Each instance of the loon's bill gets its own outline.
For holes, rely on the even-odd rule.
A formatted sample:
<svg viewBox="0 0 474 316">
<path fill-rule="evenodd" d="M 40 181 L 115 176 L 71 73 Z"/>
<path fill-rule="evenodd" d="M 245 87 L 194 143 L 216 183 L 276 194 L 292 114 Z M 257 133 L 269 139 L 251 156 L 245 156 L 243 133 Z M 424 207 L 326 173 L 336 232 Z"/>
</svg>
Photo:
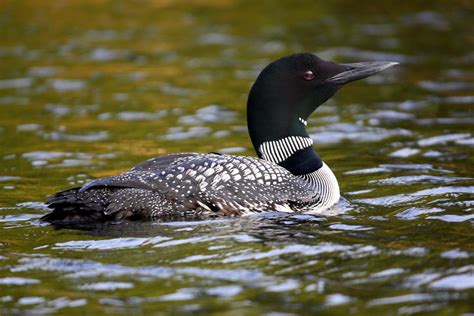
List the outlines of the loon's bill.
<svg viewBox="0 0 474 316">
<path fill-rule="evenodd" d="M 329 83 L 343 84 L 360 79 L 365 78 L 372 75 L 399 64 L 398 62 L 358 62 L 360 63 L 344 64 L 340 65 L 347 67 L 347 70 L 337 74 L 334 76 L 325 81 Z"/>
<path fill-rule="evenodd" d="M 375 74 L 399 63 L 393 62 L 368 62 L 349 64 L 338 64 L 325 61 L 310 53 L 301 53 L 287 56 L 274 61 L 262 70 L 251 89 L 247 104 L 247 121 L 250 137 L 258 157 L 251 157 L 215 154 L 189 153 L 170 154 L 151 159 L 119 175 L 96 179 L 82 186 L 55 193 L 48 201 L 48 206 L 52 211 L 41 219 L 59 225 L 91 223 L 120 220 L 164 220 L 197 219 L 220 216 L 240 216 L 270 211 L 322 213 L 338 202 L 340 195 L 338 182 L 334 174 L 313 148 L 313 142 L 306 130 L 308 117 L 322 104 L 331 97 L 345 84 Z"/>
</svg>

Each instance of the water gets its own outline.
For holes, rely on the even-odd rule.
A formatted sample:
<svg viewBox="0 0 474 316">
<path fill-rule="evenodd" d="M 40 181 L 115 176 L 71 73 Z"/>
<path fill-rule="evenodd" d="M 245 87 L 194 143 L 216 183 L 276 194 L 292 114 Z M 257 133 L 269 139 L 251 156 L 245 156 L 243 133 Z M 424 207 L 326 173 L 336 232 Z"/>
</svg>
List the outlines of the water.
<svg viewBox="0 0 474 316">
<path fill-rule="evenodd" d="M 357 1 L 298 1 L 263 2 L 210 0 L 176 4 L 167 1 L 139 2 L 68 1 L 47 3 L 7 1 L 0 5 L 0 285 L 0 314 L 111 314 L 190 313 L 263 314 L 407 315 L 416 314 L 467 315 L 474 312 L 474 176 L 473 172 L 474 64 L 472 29 L 473 7 L 470 1 L 440 1 L 400 3 Z M 316 215 L 270 213 L 252 217 L 195 222 L 106 224 L 78 229 L 56 229 L 37 221 L 47 211 L 43 202 L 51 192 L 79 185 L 98 177 L 115 174 L 153 156 L 181 151 L 220 152 L 254 155 L 246 130 L 245 103 L 249 87 L 261 69 L 274 58 L 300 51 L 310 51 L 339 62 L 382 60 L 398 61 L 402 64 L 381 74 L 347 86 L 308 120 L 308 129 L 321 156 L 335 172 L 345 198 L 335 210 Z"/>
</svg>

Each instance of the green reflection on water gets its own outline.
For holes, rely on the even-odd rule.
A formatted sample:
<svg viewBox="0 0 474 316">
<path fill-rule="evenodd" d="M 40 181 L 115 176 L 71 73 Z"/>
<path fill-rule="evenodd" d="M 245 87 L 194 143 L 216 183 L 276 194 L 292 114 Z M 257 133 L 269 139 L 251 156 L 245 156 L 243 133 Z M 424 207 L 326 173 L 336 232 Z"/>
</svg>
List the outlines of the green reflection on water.
<svg viewBox="0 0 474 316">
<path fill-rule="evenodd" d="M 90 179 L 117 173 L 155 155 L 186 151 L 207 152 L 232 147 L 245 148 L 240 154 L 254 155 L 245 127 L 245 106 L 248 89 L 260 70 L 273 59 L 299 51 L 311 51 L 338 62 L 394 58 L 403 64 L 397 71 L 346 87 L 309 121 L 317 134 L 331 129 L 335 124 L 358 124 L 365 128 L 382 128 L 371 133 L 400 129 L 407 131 L 376 141 L 342 139 L 338 142 L 317 144 L 317 150 L 338 176 L 343 194 L 370 189 L 367 193 L 346 196 L 352 200 L 401 195 L 441 186 L 473 187 L 473 181 L 469 179 L 450 184 L 422 182 L 399 185 L 381 185 L 371 181 L 410 174 L 472 178 L 472 146 L 452 141 L 422 148 L 417 141 L 439 135 L 472 133 L 472 102 L 454 102 L 451 98 L 473 97 L 472 1 L 389 2 L 349 1 L 191 1 L 181 2 L 71 1 L 67 2 L 3 1 L 0 5 L 0 171 L 0 176 L 21 177 L 0 182 L 0 212 L 3 220 L 8 216 L 44 213 L 37 209 L 15 206 L 19 203 L 44 200 L 51 193 Z M 428 285 L 404 287 L 410 277 L 437 273 L 441 276 L 472 273 L 473 238 L 471 221 L 452 223 L 425 217 L 449 214 L 460 216 L 472 214 L 472 194 L 455 193 L 427 196 L 416 203 L 386 203 L 371 205 L 354 202 L 354 210 L 342 216 L 325 217 L 323 222 L 288 219 L 242 219 L 189 227 L 146 225 L 101 228 L 96 231 L 60 230 L 35 224 L 34 220 L 1 222 L 0 278 L 15 276 L 40 280 L 39 285 L 2 285 L 0 311 L 7 314 L 53 306 L 51 300 L 66 296 L 70 300 L 88 299 L 85 305 L 67 308 L 69 314 L 179 312 L 251 314 L 275 312 L 345 314 L 398 314 L 429 310 L 448 315 L 469 312 L 472 290 L 436 290 Z M 112 280 L 133 283 L 134 288 L 110 291 L 78 290 L 85 284 L 111 280 L 108 276 L 79 279 L 65 277 L 66 272 L 36 269 L 16 272 L 24 260 L 38 256 L 134 267 L 170 267 L 258 271 L 267 277 L 252 282 L 232 281 L 180 273 L 164 278 L 123 275 Z M 76 251 L 53 246 L 63 242 L 127 237 L 160 236 L 177 239 L 246 234 L 259 241 L 238 242 L 231 238 L 157 248 L 149 245 L 126 249 Z M 166 139 L 173 127 L 191 128 L 179 119 L 213 103 L 235 112 L 235 119 L 229 122 L 202 122 L 197 125 L 209 129 L 203 138 Z M 224 263 L 227 258 L 253 253 L 264 253 L 296 244 L 318 247 L 326 243 L 365 249 L 365 256 L 345 251 L 308 255 L 290 252 L 280 256 Z M 353 171 L 385 164 L 431 164 L 434 168 L 417 171 L 396 170 L 389 173 L 349 174 Z M 413 302 L 382 304 L 377 299 L 412 294 L 428 294 L 432 297 Z M 443 209 L 409 221 L 395 215 L 412 207 Z M 241 285 L 240 292 L 225 299 L 207 291 L 210 287 Z M 404 147 L 420 149 L 420 153 L 403 159 L 387 156 Z M 468 258 L 446 259 L 440 255 L 454 248 L 469 254 Z M 393 119 L 394 114 L 372 114 L 382 110 L 409 113 L 418 119 Z M 157 115 L 155 120 L 131 120 L 124 112 L 145 112 L 145 116 Z M 45 159 L 23 156 L 38 151 L 66 153 Z M 21 305 L 19 299 L 32 296 L 46 298 L 46 303 Z M 368 230 L 338 230 L 330 227 L 338 223 L 372 228 Z M 174 293 L 191 299 L 180 301 L 160 301 L 158 297 Z M 328 302 L 340 293 L 349 300 L 333 307 Z M 386 269 L 398 269 L 389 277 L 369 277 Z M 198 255 L 210 255 L 207 259 L 186 263 L 181 260 Z M 433 83 L 461 83 L 455 87 L 433 86 Z M 440 157 L 422 156 L 430 151 L 442 153 Z"/>
</svg>

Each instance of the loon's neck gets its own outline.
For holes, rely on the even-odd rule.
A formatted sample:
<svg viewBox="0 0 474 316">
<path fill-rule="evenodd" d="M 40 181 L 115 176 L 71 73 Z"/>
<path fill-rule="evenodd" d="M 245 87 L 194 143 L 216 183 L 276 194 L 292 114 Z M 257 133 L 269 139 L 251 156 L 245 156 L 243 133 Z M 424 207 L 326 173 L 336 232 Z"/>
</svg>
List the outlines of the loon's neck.
<svg viewBox="0 0 474 316">
<path fill-rule="evenodd" d="M 302 175 L 311 173 L 319 169 L 323 166 L 323 162 L 313 148 L 313 141 L 309 136 L 305 129 L 307 117 L 304 118 L 300 117 L 276 117 L 279 113 L 274 113 L 264 116 L 257 115 L 254 111 L 248 111 L 248 127 L 250 136 L 258 157 L 278 164 L 296 175 Z"/>
</svg>

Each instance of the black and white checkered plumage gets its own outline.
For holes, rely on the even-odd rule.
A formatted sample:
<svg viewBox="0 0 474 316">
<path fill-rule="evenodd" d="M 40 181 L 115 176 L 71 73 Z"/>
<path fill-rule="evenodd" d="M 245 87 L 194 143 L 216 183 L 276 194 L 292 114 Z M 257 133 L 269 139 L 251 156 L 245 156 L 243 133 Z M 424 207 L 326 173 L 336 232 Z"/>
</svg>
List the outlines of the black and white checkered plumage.
<svg viewBox="0 0 474 316">
<path fill-rule="evenodd" d="M 66 219 L 73 221 L 88 213 L 95 219 L 148 218 L 171 218 L 169 219 L 217 216 L 237 216 L 272 210 L 287 212 L 293 212 L 296 208 L 300 210 L 314 210 L 332 205 L 338 198 L 338 193 L 331 196 L 321 195 L 321 186 L 328 185 L 327 192 L 335 180 L 334 174 L 330 173 L 326 184 L 313 182 L 308 178 L 295 176 L 287 170 L 272 162 L 257 158 L 241 156 L 210 154 L 184 153 L 161 156 L 145 162 L 120 175 L 94 180 L 80 188 L 58 193 L 49 200 L 50 207 L 56 210 L 61 210 Z"/>
</svg>

